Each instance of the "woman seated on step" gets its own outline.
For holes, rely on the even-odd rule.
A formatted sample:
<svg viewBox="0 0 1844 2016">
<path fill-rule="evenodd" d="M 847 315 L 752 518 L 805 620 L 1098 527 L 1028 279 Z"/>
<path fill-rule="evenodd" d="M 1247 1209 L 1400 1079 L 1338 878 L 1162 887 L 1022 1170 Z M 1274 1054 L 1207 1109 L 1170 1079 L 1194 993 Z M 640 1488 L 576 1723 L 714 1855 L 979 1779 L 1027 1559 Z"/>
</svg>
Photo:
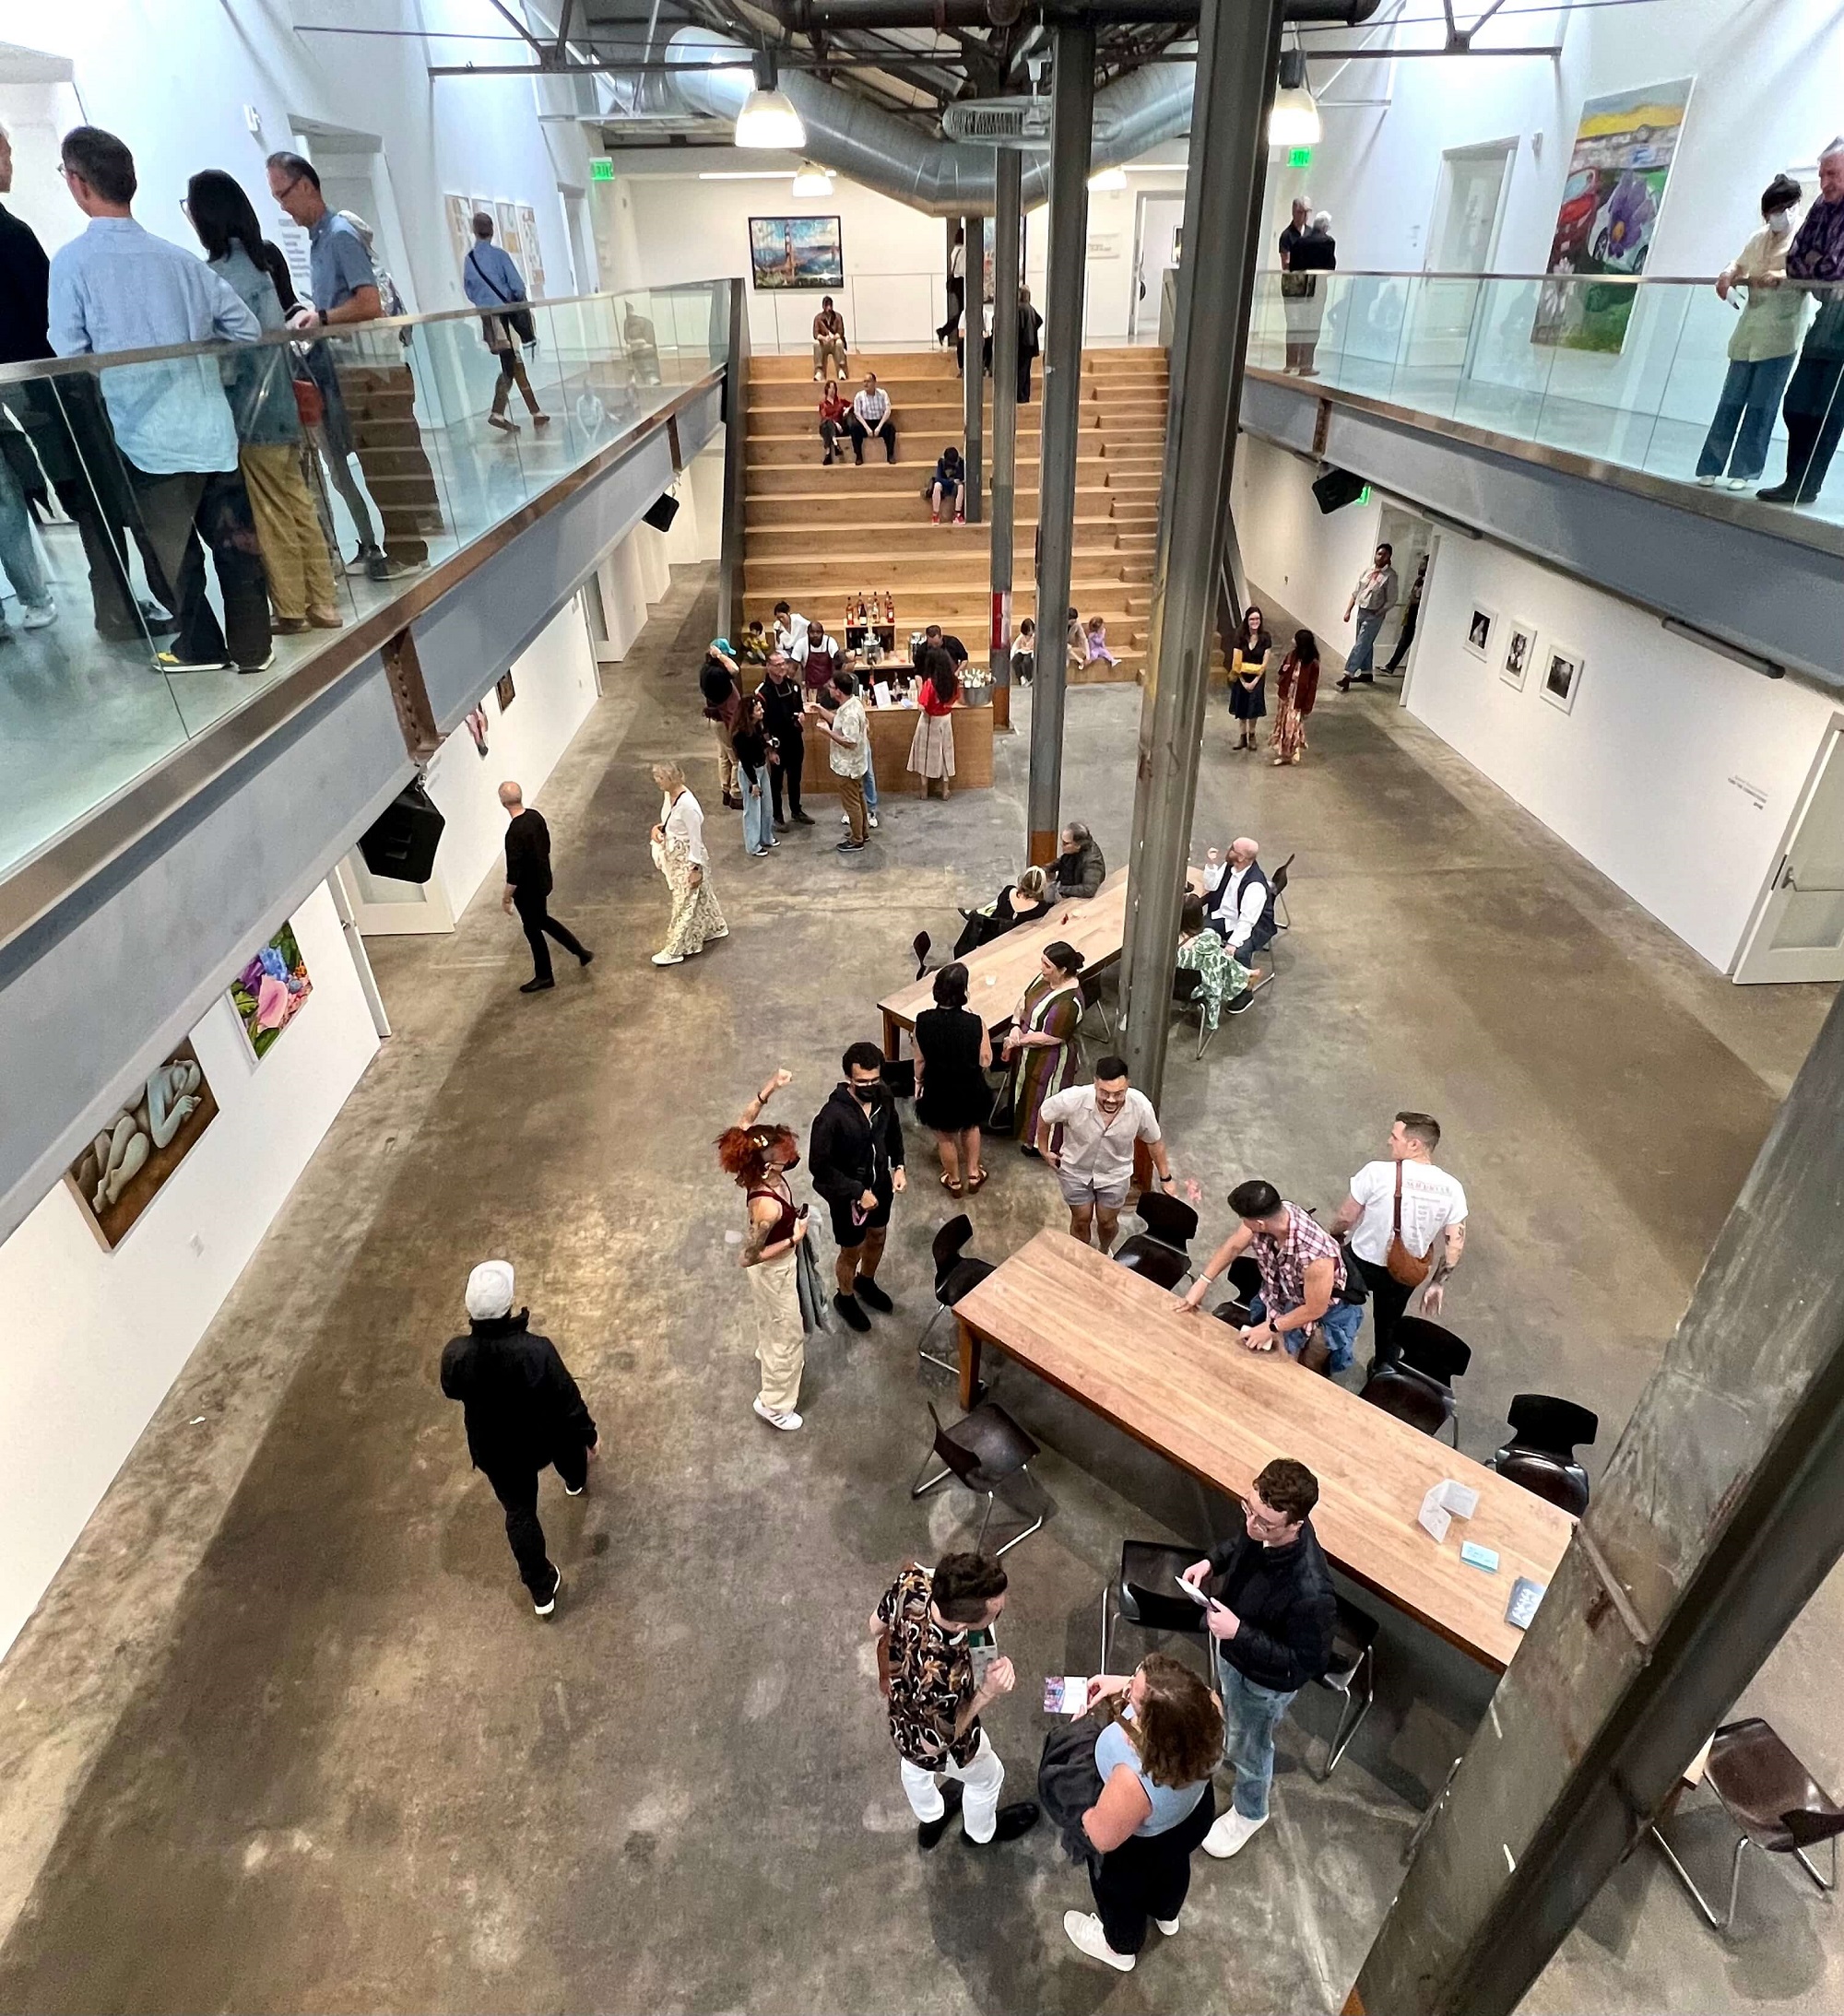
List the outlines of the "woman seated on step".
<svg viewBox="0 0 1844 2016">
<path fill-rule="evenodd" d="M 838 451 L 840 437 L 845 431 L 850 404 L 843 397 L 838 381 L 829 380 L 824 383 L 822 397 L 819 404 L 819 433 L 824 446 L 823 466 L 844 460 Z"/>
<path fill-rule="evenodd" d="M 961 498 L 965 477 L 964 465 L 959 449 L 950 442 L 943 450 L 937 463 L 928 493 L 931 499 L 932 523 L 940 524 L 945 509 L 953 523 L 964 522 Z"/>
</svg>

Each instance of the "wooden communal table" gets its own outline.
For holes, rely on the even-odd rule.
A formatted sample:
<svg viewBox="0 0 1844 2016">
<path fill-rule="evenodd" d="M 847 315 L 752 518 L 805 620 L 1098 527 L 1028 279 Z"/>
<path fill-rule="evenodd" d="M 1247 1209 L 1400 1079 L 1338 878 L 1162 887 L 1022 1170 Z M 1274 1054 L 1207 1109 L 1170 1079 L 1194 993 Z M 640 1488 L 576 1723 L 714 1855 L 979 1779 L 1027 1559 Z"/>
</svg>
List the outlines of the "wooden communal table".
<svg viewBox="0 0 1844 2016">
<path fill-rule="evenodd" d="M 981 1015 L 988 1030 L 1010 1019 L 1029 980 L 1036 975 L 1045 948 L 1061 939 L 1084 954 L 1084 978 L 1118 960 L 1123 945 L 1128 871 L 1121 869 L 1106 878 L 1093 899 L 1058 901 L 1041 921 L 1006 933 L 964 959 L 970 984 L 968 1006 Z M 933 977 L 926 975 L 878 1003 L 882 1017 L 884 1053 L 892 1059 L 899 1055 L 902 1032 L 914 1030 L 916 1014 L 933 1006 Z"/>
<path fill-rule="evenodd" d="M 1302 1370 L 1283 1354 L 1249 1352 L 1230 1328 L 1205 1313 L 1185 1314 L 1168 1292 L 1057 1231 L 1044 1231 L 957 1303 L 963 1405 L 972 1405 L 983 1344 L 991 1344 L 1208 1485 L 1244 1499 L 1265 1463 L 1283 1455 L 1304 1461 L 1320 1480 L 1321 1498 L 1312 1519 L 1327 1555 L 1345 1573 L 1491 1668 L 1503 1671 L 1523 1636 L 1504 1617 L 1518 1575 L 1550 1584 L 1576 1525 L 1570 1515 L 1327 1380 Z M 1455 1520 L 1439 1544 L 1416 1521 L 1424 1492 L 1448 1478 L 1480 1491 L 1475 1515 Z M 1497 1551 L 1500 1567 L 1489 1574 L 1460 1561 L 1465 1540 Z"/>
</svg>

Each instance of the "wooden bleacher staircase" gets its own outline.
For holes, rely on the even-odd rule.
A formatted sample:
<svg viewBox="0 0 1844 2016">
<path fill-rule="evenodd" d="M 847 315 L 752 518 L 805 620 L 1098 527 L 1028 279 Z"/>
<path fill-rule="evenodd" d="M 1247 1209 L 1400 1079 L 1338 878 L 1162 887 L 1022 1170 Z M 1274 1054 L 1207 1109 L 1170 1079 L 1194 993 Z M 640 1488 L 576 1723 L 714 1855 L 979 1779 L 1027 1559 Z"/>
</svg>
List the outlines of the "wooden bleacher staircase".
<svg viewBox="0 0 1844 2016">
<path fill-rule="evenodd" d="M 808 356 L 757 355 L 750 360 L 744 617 L 768 619 L 778 598 L 838 634 L 847 595 L 890 589 L 900 639 L 935 620 L 962 635 L 977 661 L 985 659 L 990 607 L 988 525 L 934 525 L 922 490 L 944 445 L 963 445 L 962 388 L 952 351 L 855 355 L 852 391 L 868 366 L 892 398 L 900 459 L 887 466 L 881 443 L 869 446 L 863 468 L 850 461 L 824 467 L 817 429 L 817 391 Z M 1084 619 L 1102 614 L 1118 668 L 1099 662 L 1070 678 L 1139 680 L 1144 660 L 1166 415 L 1168 361 L 1164 348 L 1106 348 L 1084 351 L 1071 599 Z M 1038 503 L 1041 383 L 1034 383 L 1033 404 L 1018 408 L 1013 623 L 1034 613 L 1034 558 Z M 990 481 L 991 402 L 987 384 L 985 465 Z"/>
</svg>

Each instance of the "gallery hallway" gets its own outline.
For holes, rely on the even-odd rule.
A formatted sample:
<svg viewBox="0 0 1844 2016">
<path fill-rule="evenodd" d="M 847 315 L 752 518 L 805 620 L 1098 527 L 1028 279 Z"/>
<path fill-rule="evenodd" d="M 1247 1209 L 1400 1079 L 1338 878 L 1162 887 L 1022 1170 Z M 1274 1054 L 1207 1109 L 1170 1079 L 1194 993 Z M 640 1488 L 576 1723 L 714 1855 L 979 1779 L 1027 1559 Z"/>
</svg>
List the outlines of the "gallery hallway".
<svg viewBox="0 0 1844 2016">
<path fill-rule="evenodd" d="M 709 578 L 683 572 L 538 800 L 556 840 L 557 908 L 598 957 L 523 999 L 525 946 L 491 878 L 451 937 L 372 943 L 395 1031 L 9 1659 L 0 1739 L 0 2009 L 1063 2011 L 1336 2010 L 1398 1878 L 1401 1848 L 1483 1711 L 1487 1677 L 1387 1612 L 1377 1707 L 1329 1786 L 1313 1782 L 1334 1704 L 1309 1690 L 1282 1734 L 1274 1826 L 1233 1865 L 1199 1865 L 1184 1928 L 1117 1983 L 1072 1954 L 1059 1919 L 1087 1891 L 1046 1829 L 984 1859 L 953 1836 L 919 1857 L 881 1716 L 863 1625 L 896 1563 L 970 1535 L 964 1495 L 906 1496 L 947 1381 L 918 1377 L 913 1344 L 930 1310 L 928 1240 L 949 1212 L 920 1129 L 884 1275 L 898 1314 L 810 1348 L 801 1434 L 776 1436 L 751 1416 L 752 1330 L 733 1240 L 742 1211 L 710 1144 L 775 1065 L 795 1073 L 775 1114 L 805 1127 L 925 928 L 939 945 L 1021 865 L 1028 695 L 993 791 L 935 804 L 889 794 L 871 849 L 842 863 L 831 812 L 756 864 L 716 796 L 694 675 L 715 616 Z M 1213 704 L 1200 788 L 1199 847 L 1251 831 L 1271 865 L 1297 853 L 1277 984 L 1197 1062 L 1176 1040 L 1162 1113 L 1177 1162 L 1203 1184 L 1206 1233 L 1225 1230 L 1224 1191 L 1253 1173 L 1329 1214 L 1401 1105 L 1437 1113 L 1472 1203 L 1471 1240 L 1448 1315 L 1475 1351 L 1460 1397 L 1462 1446 L 1488 1455 L 1515 1390 L 1561 1392 L 1601 1410 L 1599 1472 L 1827 1002 L 1824 989 L 1732 989 L 1377 693 L 1324 700 L 1299 770 L 1235 755 Z M 1017 1692 L 987 1718 L 1015 1797 L 1035 1774 L 1042 1674 L 1093 1669 L 1097 1598 L 1123 1539 L 1224 1531 L 1225 1509 L 1012 1369 L 994 1391 L 1044 1442 L 1049 1522 L 1007 1559 Z M 599 1421 L 605 1458 L 578 1502 L 547 1479 L 540 1507 L 566 1580 L 556 1618 L 535 1622 L 435 1370 L 474 1261 L 510 1257 L 537 1327 L 559 1341 Z M 1532 2008 L 1844 2007 L 1844 1954 L 1814 1946 L 1804 1896 L 1752 1870 L 1758 1932 L 1722 1963 L 1664 1869 L 1643 1852 L 1621 1870 L 1536 1988 Z M 680 757 L 705 804 L 729 939 L 680 970 L 652 968 L 667 910 L 647 851 L 649 760 Z M 1844 1584 L 1835 1575 L 1755 1690 L 1821 1781 L 1844 1783 L 1836 1666 Z M 1071 690 L 1063 805 L 1125 863 L 1138 691 Z M 1047 1176 L 995 1143 L 974 1249 L 995 1260 L 1062 1214 Z"/>
</svg>

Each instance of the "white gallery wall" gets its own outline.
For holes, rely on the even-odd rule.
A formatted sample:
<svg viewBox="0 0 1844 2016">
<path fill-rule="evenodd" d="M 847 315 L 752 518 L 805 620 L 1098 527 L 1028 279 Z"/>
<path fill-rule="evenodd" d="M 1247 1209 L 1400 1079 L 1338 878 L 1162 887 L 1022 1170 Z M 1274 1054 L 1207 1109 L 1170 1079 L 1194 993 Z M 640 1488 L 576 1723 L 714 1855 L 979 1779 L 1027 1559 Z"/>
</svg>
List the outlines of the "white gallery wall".
<svg viewBox="0 0 1844 2016">
<path fill-rule="evenodd" d="M 0 1303 L 12 1315 L 0 1328 L 0 1653 L 10 1645 L 254 1250 L 379 1044 L 331 896 L 318 884 L 291 918 L 313 991 L 260 1062 L 251 1051 L 227 992 L 190 1034 L 219 1110 L 186 1158 L 112 1253 L 104 1253 L 71 1191 L 61 1183 L 0 1248 Z"/>
<path fill-rule="evenodd" d="M 1838 702 L 1792 678 L 1773 680 L 1662 630 L 1660 619 L 1484 540 L 1438 533 L 1407 682 L 1407 710 L 1718 969 L 1729 971 Z M 1314 470 L 1291 454 L 1244 436 L 1238 443 L 1235 516 L 1249 580 L 1342 652 L 1352 638 L 1342 607 L 1376 539 L 1381 501 L 1321 516 L 1309 490 Z M 1586 658 L 1573 707 L 1566 714 L 1543 698 L 1537 666 L 1519 690 L 1464 648 L 1470 618 L 1479 605 L 1507 620 L 1534 623 L 1540 643 L 1576 647 Z M 1386 687 L 1361 703 L 1389 706 L 1396 694 Z"/>
</svg>

